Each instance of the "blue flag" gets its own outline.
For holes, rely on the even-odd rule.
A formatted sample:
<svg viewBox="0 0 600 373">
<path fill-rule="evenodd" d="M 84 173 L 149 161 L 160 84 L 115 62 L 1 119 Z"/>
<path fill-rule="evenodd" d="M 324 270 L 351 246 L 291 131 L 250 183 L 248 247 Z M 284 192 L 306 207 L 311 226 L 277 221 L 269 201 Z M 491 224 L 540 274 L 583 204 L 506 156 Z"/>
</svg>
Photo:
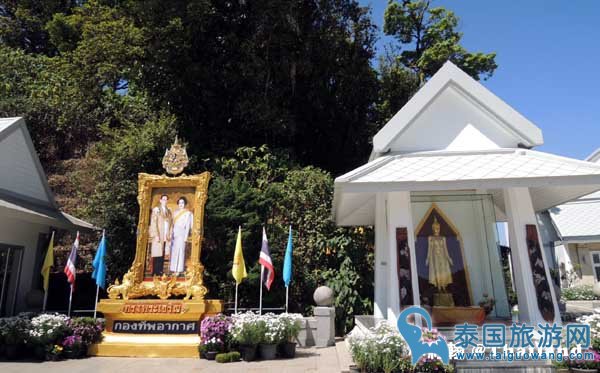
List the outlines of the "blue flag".
<svg viewBox="0 0 600 373">
<path fill-rule="evenodd" d="M 92 278 L 96 280 L 96 284 L 100 287 L 104 289 L 106 282 L 106 265 L 105 261 L 106 249 L 106 242 L 105 233 L 103 232 L 102 238 L 98 246 L 97 251 L 92 264 L 94 269 L 93 268 Z"/>
<path fill-rule="evenodd" d="M 293 252 L 292 235 L 292 228 L 290 224 L 289 232 L 289 236 L 286 250 L 284 260 L 283 275 L 283 279 L 286 287 L 288 287 L 291 281 L 292 277 L 292 256 Z"/>
</svg>

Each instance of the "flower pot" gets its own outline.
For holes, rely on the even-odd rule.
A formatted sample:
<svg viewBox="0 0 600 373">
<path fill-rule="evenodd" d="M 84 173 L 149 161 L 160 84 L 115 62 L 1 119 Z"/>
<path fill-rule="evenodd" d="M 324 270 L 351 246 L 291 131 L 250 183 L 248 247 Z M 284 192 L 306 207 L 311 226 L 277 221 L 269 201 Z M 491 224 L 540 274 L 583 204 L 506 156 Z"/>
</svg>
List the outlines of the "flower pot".
<svg viewBox="0 0 600 373">
<path fill-rule="evenodd" d="M 15 360 L 19 358 L 20 356 L 21 345 L 11 344 L 7 344 L 5 348 L 5 355 L 8 361 L 9 360 Z"/>
<path fill-rule="evenodd" d="M 277 345 L 275 344 L 259 344 L 259 350 L 261 358 L 265 360 L 271 360 L 276 358 L 277 349 Z"/>
<path fill-rule="evenodd" d="M 279 348 L 280 356 L 284 358 L 293 358 L 295 357 L 296 349 L 296 343 L 294 342 L 284 342 L 279 345 Z"/>
<path fill-rule="evenodd" d="M 210 351 L 206 352 L 206 359 L 209 360 L 215 360 L 215 358 L 218 353 L 217 351 Z"/>
<path fill-rule="evenodd" d="M 33 349 L 33 355 L 34 359 L 42 361 L 46 359 L 46 350 L 45 346 L 41 345 L 36 345 Z"/>
<path fill-rule="evenodd" d="M 571 372 L 576 373 L 595 373 L 599 371 L 596 369 L 578 368 L 571 368 Z"/>
<path fill-rule="evenodd" d="M 240 350 L 242 357 L 243 360 L 248 362 L 250 361 L 254 361 L 256 357 L 257 346 L 255 345 L 240 345 Z"/>
<path fill-rule="evenodd" d="M 349 372 L 352 373 L 361 373 L 360 367 L 359 369 L 358 366 L 354 365 L 350 365 L 349 368 Z"/>
</svg>

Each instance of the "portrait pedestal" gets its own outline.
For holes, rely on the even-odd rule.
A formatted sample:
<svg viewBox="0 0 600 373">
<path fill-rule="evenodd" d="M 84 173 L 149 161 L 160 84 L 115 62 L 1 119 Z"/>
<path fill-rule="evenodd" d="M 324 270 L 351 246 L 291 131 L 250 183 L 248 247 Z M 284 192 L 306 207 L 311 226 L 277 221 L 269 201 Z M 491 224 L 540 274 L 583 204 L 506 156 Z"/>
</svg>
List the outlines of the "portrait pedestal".
<svg viewBox="0 0 600 373">
<path fill-rule="evenodd" d="M 223 305 L 221 300 L 193 300 L 173 299 L 169 300 L 151 299 L 106 299 L 98 302 L 98 311 L 103 313 L 106 320 L 106 328 L 103 334 L 103 342 L 90 346 L 89 355 L 96 356 L 144 357 L 197 357 L 200 340 L 200 321 L 205 317 L 215 315 L 223 311 Z"/>
</svg>

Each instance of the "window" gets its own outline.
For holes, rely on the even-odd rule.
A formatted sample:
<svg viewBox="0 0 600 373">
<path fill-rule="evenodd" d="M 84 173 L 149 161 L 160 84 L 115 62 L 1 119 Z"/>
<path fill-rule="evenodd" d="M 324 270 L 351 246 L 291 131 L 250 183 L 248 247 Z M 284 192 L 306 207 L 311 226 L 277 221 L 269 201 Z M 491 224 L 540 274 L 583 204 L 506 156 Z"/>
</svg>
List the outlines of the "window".
<svg viewBox="0 0 600 373">
<path fill-rule="evenodd" d="M 596 282 L 600 282 L 600 251 L 593 251 L 589 254 L 591 254 L 591 263 L 594 276 Z"/>
</svg>

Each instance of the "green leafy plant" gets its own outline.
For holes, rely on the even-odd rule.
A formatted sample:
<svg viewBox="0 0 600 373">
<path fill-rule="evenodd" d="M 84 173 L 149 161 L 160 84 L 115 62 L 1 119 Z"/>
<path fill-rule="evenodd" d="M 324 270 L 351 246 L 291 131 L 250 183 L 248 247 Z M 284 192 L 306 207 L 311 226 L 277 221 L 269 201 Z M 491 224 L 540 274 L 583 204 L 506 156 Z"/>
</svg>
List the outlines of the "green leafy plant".
<svg viewBox="0 0 600 373">
<path fill-rule="evenodd" d="M 219 363 L 226 363 L 239 361 L 241 357 L 240 353 L 236 351 L 232 351 L 232 352 L 217 354 L 215 360 Z"/>
</svg>

